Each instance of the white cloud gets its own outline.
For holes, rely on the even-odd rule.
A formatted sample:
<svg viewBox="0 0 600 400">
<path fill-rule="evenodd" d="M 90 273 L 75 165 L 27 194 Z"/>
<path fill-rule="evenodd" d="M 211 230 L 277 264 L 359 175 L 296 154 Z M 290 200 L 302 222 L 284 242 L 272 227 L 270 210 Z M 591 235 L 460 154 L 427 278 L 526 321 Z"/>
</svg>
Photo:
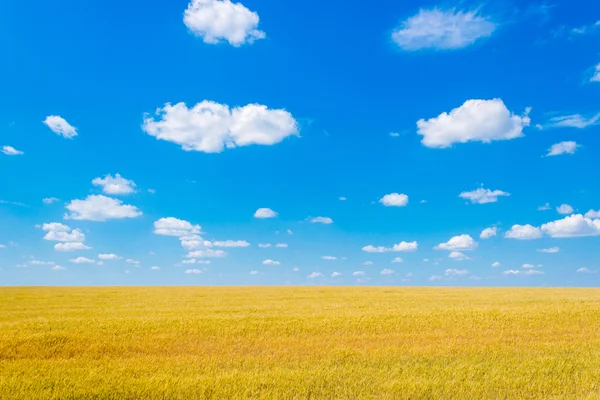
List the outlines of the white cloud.
<svg viewBox="0 0 600 400">
<path fill-rule="evenodd" d="M 276 261 L 269 259 L 267 259 L 262 262 L 263 266 L 264 265 L 278 266 L 282 264 L 278 261 Z"/>
<path fill-rule="evenodd" d="M 596 65 L 594 69 L 595 69 L 593 74 L 591 78 L 590 77 L 590 82 L 600 82 L 600 63 L 597 65 Z"/>
<path fill-rule="evenodd" d="M 253 104 L 231 109 L 226 105 L 206 100 L 189 109 L 183 102 L 173 105 L 167 103 L 156 111 L 159 121 L 147 114 L 144 119 L 143 129 L 146 133 L 157 138 L 178 144 L 186 151 L 198 151 L 208 153 L 220 153 L 226 148 L 253 145 L 275 145 L 289 136 L 299 136 L 298 125 L 290 113 L 282 109 L 270 109 L 263 105 Z"/>
<path fill-rule="evenodd" d="M 286 232 L 287 234 L 292 235 L 293 233 L 294 232 L 290 229 L 287 229 Z"/>
<path fill-rule="evenodd" d="M 580 214 L 573 214 L 575 215 L 568 216 L 561 220 L 550 222 L 541 226 L 541 230 L 549 236 L 557 238 L 573 237 L 594 236 L 600 236 L 600 219 L 595 219 L 587 218 Z"/>
<path fill-rule="evenodd" d="M 124 258 L 122 257 L 112 253 L 110 254 L 99 254 L 98 257 L 99 259 L 104 260 L 119 260 Z"/>
<path fill-rule="evenodd" d="M 265 32 L 258 30 L 259 18 L 258 14 L 250 10 L 240 3 L 235 3 L 228 0 L 192 0 L 184 13 L 184 23 L 193 33 L 201 38 L 206 44 L 216 44 L 225 41 L 233 46 L 238 47 L 244 44 L 250 44 L 257 40 L 266 38 Z"/>
<path fill-rule="evenodd" d="M 103 178 L 98 177 L 98 178 L 93 179 L 92 184 L 95 186 L 101 186 L 104 193 L 112 195 L 123 195 L 130 194 L 135 192 L 136 184 L 132 180 L 124 179 L 121 175 L 117 173 L 114 177 L 112 175 L 108 174 Z"/>
<path fill-rule="evenodd" d="M 226 257 L 227 253 L 221 250 L 217 250 L 208 249 L 204 250 L 200 250 L 187 253 L 187 258 L 219 258 Z"/>
<path fill-rule="evenodd" d="M 537 208 L 538 211 L 546 211 L 551 209 L 551 207 L 549 203 L 548 203 L 544 204 L 544 205 Z"/>
<path fill-rule="evenodd" d="M 539 129 L 556 128 L 573 128 L 584 129 L 590 126 L 596 125 L 600 123 L 600 113 L 590 117 L 586 117 L 580 114 L 576 114 L 563 116 L 553 117 L 549 121 L 542 125 L 538 126 Z"/>
<path fill-rule="evenodd" d="M 538 275 L 542 275 L 545 273 L 544 272 L 536 270 L 530 269 L 526 270 L 508 270 L 503 272 L 503 275 L 508 276 L 512 275 L 519 276 L 519 275 L 526 276 Z"/>
<path fill-rule="evenodd" d="M 259 273 L 259 271 L 255 270 L 253 270 L 249 272 L 249 275 L 258 275 Z"/>
<path fill-rule="evenodd" d="M 480 188 L 469 192 L 463 192 L 458 196 L 464 199 L 470 200 L 474 204 L 482 204 L 493 203 L 498 201 L 498 197 L 505 196 L 510 196 L 510 194 L 500 190 L 492 190 Z"/>
<path fill-rule="evenodd" d="M 185 272 L 185 274 L 192 275 L 198 275 L 202 274 L 202 271 L 198 269 L 187 269 Z"/>
<path fill-rule="evenodd" d="M 432 281 L 438 281 L 443 279 L 443 277 L 439 275 L 433 275 L 427 280 Z"/>
<path fill-rule="evenodd" d="M 55 271 L 59 271 L 66 270 L 66 268 L 59 265 L 56 265 L 52 267 L 51 270 Z"/>
<path fill-rule="evenodd" d="M 206 249 L 210 248 L 214 245 L 210 241 L 206 241 L 197 235 L 192 235 L 188 236 L 183 236 L 179 238 L 181 244 L 183 248 L 187 250 Z"/>
<path fill-rule="evenodd" d="M 126 259 L 126 263 L 133 265 L 134 265 L 138 266 L 140 263 L 140 261 L 132 259 Z"/>
<path fill-rule="evenodd" d="M 400 257 L 398 257 L 394 258 L 391 262 L 392 263 L 402 263 L 403 261 L 404 260 Z"/>
<path fill-rule="evenodd" d="M 44 204 L 52 204 L 59 201 L 59 199 L 57 198 L 52 197 L 48 198 L 45 198 L 42 200 Z"/>
<path fill-rule="evenodd" d="M 371 266 L 375 264 L 371 261 L 367 261 L 362 264 L 365 266 Z"/>
<path fill-rule="evenodd" d="M 342 201 L 346 201 L 347 199 L 348 198 L 341 196 L 343 197 L 339 197 L 339 200 Z"/>
<path fill-rule="evenodd" d="M 235 241 L 231 240 L 228 240 L 224 241 L 217 241 L 211 243 L 215 247 L 230 248 L 243 247 L 247 247 L 251 244 L 244 240 L 239 240 Z"/>
<path fill-rule="evenodd" d="M 89 247 L 80 242 L 68 242 L 64 243 L 59 243 L 54 246 L 55 251 L 65 251 L 63 252 L 82 250 L 88 250 L 92 248 L 90 247 Z"/>
<path fill-rule="evenodd" d="M 284 243 L 279 243 L 275 245 L 275 248 L 287 248 L 288 246 L 288 244 Z"/>
<path fill-rule="evenodd" d="M 481 233 L 480 236 L 481 239 L 488 239 L 497 235 L 497 228 L 495 227 L 492 227 L 484 229 Z"/>
<path fill-rule="evenodd" d="M 412 252 L 418 250 L 418 242 L 414 241 L 412 242 L 408 242 L 402 241 L 401 243 L 395 244 L 390 248 L 382 246 L 378 246 L 376 247 L 372 245 L 363 246 L 362 250 L 366 252 L 375 253 L 398 252 Z"/>
<path fill-rule="evenodd" d="M 579 146 L 576 142 L 572 141 L 565 141 L 552 145 L 548 152 L 546 156 L 555 156 L 565 154 L 574 154 Z"/>
<path fill-rule="evenodd" d="M 1 152 L 5 154 L 6 155 L 13 156 L 18 155 L 22 155 L 25 153 L 22 151 L 20 151 L 10 146 L 5 145 L 4 147 L 3 145 Z"/>
<path fill-rule="evenodd" d="M 395 273 L 395 271 L 390 269 L 384 269 L 380 272 L 382 276 L 383 275 L 394 275 Z"/>
<path fill-rule="evenodd" d="M 501 263 L 499 262 L 494 262 L 492 265 L 493 268 L 497 268 L 501 266 Z"/>
<path fill-rule="evenodd" d="M 79 257 L 77 258 L 68 260 L 71 262 L 77 264 L 91 264 L 95 263 L 95 260 L 90 259 L 83 257 Z"/>
<path fill-rule="evenodd" d="M 600 217 L 600 210 L 597 211 L 593 210 L 589 210 L 585 215 L 586 218 L 595 219 L 599 219 Z"/>
<path fill-rule="evenodd" d="M 55 116 L 51 115 L 52 116 L 47 116 L 43 123 L 51 129 L 55 133 L 66 138 L 72 138 L 78 135 L 77 129 L 69 124 L 66 120 L 59 116 Z"/>
<path fill-rule="evenodd" d="M 189 222 L 185 220 L 181 220 L 173 217 L 168 217 L 166 218 L 162 218 L 154 222 L 154 233 L 158 235 L 174 236 L 179 237 L 183 237 L 195 235 L 201 232 L 201 229 L 200 225 L 194 225 Z"/>
<path fill-rule="evenodd" d="M 469 271 L 465 269 L 448 269 L 445 271 L 445 275 L 448 276 L 461 276 L 468 275 L 469 273 Z"/>
<path fill-rule="evenodd" d="M 326 260 L 337 260 L 338 258 L 334 256 L 322 256 L 321 259 Z"/>
<path fill-rule="evenodd" d="M 528 115 L 529 109 L 521 116 L 513 114 L 508 110 L 501 99 L 493 99 L 491 100 L 467 100 L 461 107 L 453 109 L 450 113 L 444 112 L 437 117 L 426 120 L 422 119 L 417 122 L 418 134 L 423 136 L 422 144 L 428 147 L 437 148 L 446 148 L 451 146 L 455 143 L 463 143 L 475 141 L 487 143 L 499 140 L 508 140 L 524 136 L 522 130 L 531 124 Z"/>
<path fill-rule="evenodd" d="M 406 194 L 393 193 L 387 194 L 378 201 L 385 206 L 388 207 L 392 206 L 397 207 L 402 207 L 408 205 L 409 198 Z"/>
<path fill-rule="evenodd" d="M 559 247 L 550 247 L 552 248 L 539 249 L 537 250 L 538 252 L 547 253 L 557 253 L 561 250 L 560 249 Z"/>
<path fill-rule="evenodd" d="M 85 235 L 80 230 L 76 229 L 71 230 L 70 226 L 60 223 L 46 223 L 41 226 L 42 230 L 47 232 L 43 239 L 51 241 L 70 242 L 85 242 Z"/>
<path fill-rule="evenodd" d="M 150 269 L 154 271 L 160 270 L 160 267 L 156 266 L 152 266 Z"/>
<path fill-rule="evenodd" d="M 418 14 L 413 16 L 402 22 L 400 26 L 392 32 L 392 39 L 402 50 L 413 51 L 423 49 L 452 50 L 466 47 L 472 45 L 479 39 L 489 37 L 496 28 L 496 24 L 492 22 L 486 17 L 480 16 L 477 11 L 463 11 L 454 9 L 444 10 L 434 8 L 432 9 L 421 9 Z"/>
<path fill-rule="evenodd" d="M 262 219 L 273 218 L 277 217 L 278 213 L 269 208 L 258 208 L 254 214 L 254 218 Z"/>
<path fill-rule="evenodd" d="M 476 249 L 478 245 L 470 235 L 464 234 L 463 235 L 452 237 L 448 242 L 442 243 L 435 247 L 436 250 L 461 251 L 468 250 L 472 250 Z"/>
<path fill-rule="evenodd" d="M 470 260 L 470 258 L 463 253 L 459 251 L 452 251 L 449 255 L 448 257 L 455 260 Z"/>
<path fill-rule="evenodd" d="M 331 218 L 327 217 L 323 217 L 319 216 L 320 217 L 316 217 L 309 220 L 310 223 L 333 224 L 333 220 Z"/>
<path fill-rule="evenodd" d="M 307 278 L 311 279 L 320 278 L 318 277 L 323 277 L 323 274 L 319 272 L 313 272 L 307 276 Z"/>
<path fill-rule="evenodd" d="M 268 244 L 258 244 L 258 247 L 261 248 L 269 248 L 273 245 L 266 243 Z"/>
<path fill-rule="evenodd" d="M 365 272 L 363 271 L 356 271 L 351 275 L 356 276 L 364 276 L 365 274 Z"/>
<path fill-rule="evenodd" d="M 564 215 L 572 214 L 574 210 L 573 207 L 567 204 L 562 204 L 562 205 L 556 208 L 557 212 Z"/>
<path fill-rule="evenodd" d="M 97 221 L 101 222 L 110 219 L 135 218 L 141 216 L 142 212 L 136 207 L 131 205 L 124 205 L 120 200 L 100 195 L 90 195 L 84 200 L 73 200 L 65 207 L 72 213 L 64 215 L 65 219 Z"/>
<path fill-rule="evenodd" d="M 343 275 L 339 272 L 334 272 L 331 274 L 331 278 L 335 278 L 340 276 Z"/>
<path fill-rule="evenodd" d="M 538 239 L 542 237 L 542 233 L 540 229 L 529 224 L 525 225 L 519 225 L 515 224 L 510 230 L 505 233 L 505 238 L 521 240 L 527 240 Z"/>
<path fill-rule="evenodd" d="M 576 272 L 578 273 L 591 274 L 597 273 L 597 271 L 591 270 L 585 267 L 581 267 L 583 268 L 579 268 Z"/>
</svg>

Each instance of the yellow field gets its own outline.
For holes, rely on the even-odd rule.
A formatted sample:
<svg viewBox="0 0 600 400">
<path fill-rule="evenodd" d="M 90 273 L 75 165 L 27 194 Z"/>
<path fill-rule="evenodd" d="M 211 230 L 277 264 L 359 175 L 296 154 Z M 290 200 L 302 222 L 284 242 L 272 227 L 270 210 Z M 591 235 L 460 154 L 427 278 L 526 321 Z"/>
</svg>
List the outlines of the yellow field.
<svg viewBox="0 0 600 400">
<path fill-rule="evenodd" d="M 543 399 L 600 399 L 600 290 L 586 289 L 320 288 L 0 288 L 0 399 L 319 399 L 472 399 L 538 398 Z"/>
</svg>

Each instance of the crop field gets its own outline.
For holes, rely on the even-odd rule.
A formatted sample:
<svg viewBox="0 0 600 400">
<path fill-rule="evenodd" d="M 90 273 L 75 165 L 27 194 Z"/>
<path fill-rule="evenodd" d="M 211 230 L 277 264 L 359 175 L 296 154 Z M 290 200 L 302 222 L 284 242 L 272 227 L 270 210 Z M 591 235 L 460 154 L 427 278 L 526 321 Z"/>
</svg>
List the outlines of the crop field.
<svg viewBox="0 0 600 400">
<path fill-rule="evenodd" d="M 525 289 L 230 287 L 225 288 L 185 287 L 120 288 L 0 288 L 0 399 L 433 399 L 600 399 L 600 289 Z"/>
</svg>

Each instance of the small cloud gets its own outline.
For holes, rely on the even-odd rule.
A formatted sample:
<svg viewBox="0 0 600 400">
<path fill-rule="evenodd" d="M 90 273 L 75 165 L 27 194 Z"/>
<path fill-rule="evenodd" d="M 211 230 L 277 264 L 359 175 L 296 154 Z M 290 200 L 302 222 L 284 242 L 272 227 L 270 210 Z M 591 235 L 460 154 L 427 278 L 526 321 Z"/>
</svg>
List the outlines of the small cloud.
<svg viewBox="0 0 600 400">
<path fill-rule="evenodd" d="M 583 268 L 579 268 L 576 272 L 578 273 L 589 274 L 593 274 L 597 273 L 597 271 L 588 269 L 589 268 L 581 267 Z"/>
<path fill-rule="evenodd" d="M 70 262 L 78 264 L 91 264 L 95 263 L 95 260 L 90 259 L 83 257 L 79 257 L 77 258 L 68 260 L 70 261 Z"/>
<path fill-rule="evenodd" d="M 65 252 L 81 250 L 88 250 L 92 248 L 88 246 L 87 246 L 80 242 L 68 242 L 64 243 L 59 243 L 54 246 L 55 251 L 61 251 Z"/>
<path fill-rule="evenodd" d="M 394 137 L 399 137 L 400 135 L 400 133 L 396 132 L 393 132 L 389 133 L 389 136 Z"/>
<path fill-rule="evenodd" d="M 546 211 L 551 209 L 552 208 L 549 203 L 548 203 L 544 204 L 544 205 L 537 208 L 538 211 Z"/>
<path fill-rule="evenodd" d="M 339 272 L 334 272 L 331 274 L 331 278 L 335 278 L 340 276 L 343 275 Z"/>
<path fill-rule="evenodd" d="M 365 274 L 365 272 L 363 271 L 356 271 L 351 275 L 356 276 L 364 276 Z"/>
<path fill-rule="evenodd" d="M 284 243 L 279 243 L 275 245 L 275 248 L 287 248 L 288 246 L 288 244 Z"/>
<path fill-rule="evenodd" d="M 427 280 L 432 281 L 438 281 L 443 279 L 443 277 L 439 275 L 433 275 Z"/>
<path fill-rule="evenodd" d="M 445 271 L 445 275 L 448 276 L 461 276 L 468 275 L 469 273 L 469 271 L 465 269 L 448 269 Z"/>
<path fill-rule="evenodd" d="M 322 256 L 321 259 L 326 260 L 338 260 L 338 258 L 334 256 Z"/>
<path fill-rule="evenodd" d="M 192 275 L 198 275 L 202 274 L 202 271 L 198 269 L 189 269 L 185 271 L 185 274 Z"/>
<path fill-rule="evenodd" d="M 404 260 L 400 257 L 398 257 L 394 258 L 391 262 L 392 263 L 402 263 L 403 261 Z"/>
<path fill-rule="evenodd" d="M 229 248 L 238 248 L 249 247 L 250 243 L 244 240 L 236 240 L 238 241 L 231 240 L 227 240 L 225 241 L 218 241 L 212 242 L 212 246 L 216 247 Z"/>
<path fill-rule="evenodd" d="M 512 276 L 510 275 L 517 276 L 527 276 L 538 275 L 542 275 L 545 273 L 544 272 L 536 270 L 530 269 L 526 270 L 508 270 L 503 272 L 503 275 L 508 276 Z"/>
<path fill-rule="evenodd" d="M 557 212 L 560 214 L 565 215 L 572 214 L 574 211 L 573 207 L 567 204 L 562 204 L 562 205 L 556 208 Z"/>
<path fill-rule="evenodd" d="M 463 235 L 455 236 L 451 238 L 448 242 L 442 243 L 435 247 L 436 250 L 460 251 L 471 250 L 476 249 L 478 245 L 470 235 L 464 234 Z"/>
<path fill-rule="evenodd" d="M 295 266 L 295 267 L 292 268 L 292 271 L 294 272 L 298 272 L 301 270 L 299 268 Z"/>
<path fill-rule="evenodd" d="M 13 156 L 19 155 L 23 155 L 25 153 L 22 151 L 20 151 L 10 146 L 4 145 L 0 151 L 6 155 Z"/>
<path fill-rule="evenodd" d="M 387 194 L 380 199 L 378 202 L 387 207 L 403 207 L 407 205 L 409 200 L 408 196 L 404 194 L 394 193 L 390 193 L 392 194 Z"/>
<path fill-rule="evenodd" d="M 585 218 L 594 219 L 600 219 L 600 210 L 596 211 L 597 210 L 590 210 L 585 214 Z"/>
<path fill-rule="evenodd" d="M 263 265 L 278 266 L 282 264 L 278 261 L 276 261 L 269 259 L 267 259 L 262 262 Z"/>
<path fill-rule="evenodd" d="M 524 269 L 535 269 L 536 267 L 535 265 L 529 264 L 523 264 L 522 267 Z"/>
<path fill-rule="evenodd" d="M 510 230 L 505 233 L 505 238 L 511 239 L 522 240 L 531 240 L 538 239 L 542 237 L 542 233 L 540 229 L 531 225 L 527 224 L 528 225 L 514 225 Z"/>
<path fill-rule="evenodd" d="M 497 228 L 495 227 L 492 227 L 484 229 L 481 233 L 480 236 L 481 239 L 488 239 L 497 235 Z"/>
<path fill-rule="evenodd" d="M 122 257 L 112 253 L 110 254 L 99 254 L 98 257 L 99 259 L 104 260 L 119 260 L 124 258 Z"/>
<path fill-rule="evenodd" d="M 493 268 L 497 268 L 501 266 L 501 263 L 499 262 L 494 262 L 492 265 Z"/>
<path fill-rule="evenodd" d="M 370 266 L 374 265 L 374 263 L 370 261 L 367 261 L 362 264 L 365 266 Z"/>
<path fill-rule="evenodd" d="M 448 257 L 455 260 L 471 260 L 471 258 L 470 258 L 463 253 L 458 251 L 452 251 L 449 255 Z"/>
<path fill-rule="evenodd" d="M 219 258 L 226 257 L 227 253 L 221 250 L 217 250 L 208 249 L 204 250 L 200 250 L 187 253 L 187 258 Z"/>
<path fill-rule="evenodd" d="M 269 248 L 273 245 L 266 243 L 268 244 L 258 244 L 258 247 L 261 248 Z"/>
<path fill-rule="evenodd" d="M 313 272 L 306 277 L 309 279 L 313 279 L 321 277 L 323 277 L 323 274 L 319 272 Z"/>
<path fill-rule="evenodd" d="M 259 271 L 255 270 L 253 270 L 249 272 L 249 275 L 258 275 L 259 273 Z"/>
<path fill-rule="evenodd" d="M 59 271 L 66 270 L 66 268 L 59 265 L 56 265 L 51 268 L 52 271 Z"/>
<path fill-rule="evenodd" d="M 126 263 L 137 266 L 140 264 L 140 261 L 132 259 L 126 259 Z"/>
<path fill-rule="evenodd" d="M 559 247 L 550 247 L 552 248 L 539 249 L 537 250 L 538 252 L 547 253 L 557 253 L 561 250 L 560 249 Z"/>
<path fill-rule="evenodd" d="M 64 118 L 58 116 L 50 115 L 52 116 L 47 116 L 43 123 L 51 129 L 55 133 L 58 135 L 68 139 L 72 138 L 78 135 L 77 129 L 69 124 Z"/>
<path fill-rule="evenodd" d="M 333 224 L 333 220 L 331 218 L 327 217 L 323 217 L 319 216 L 320 217 L 317 217 L 310 219 L 309 220 L 310 223 L 319 223 L 328 225 L 329 224 Z"/>
<path fill-rule="evenodd" d="M 147 191 L 149 192 L 147 193 L 154 194 L 156 193 L 156 190 L 154 189 L 148 189 Z"/>
<path fill-rule="evenodd" d="M 290 235 L 294 234 L 293 233 L 293 231 L 289 229 L 287 229 L 286 233 Z"/>
<path fill-rule="evenodd" d="M 154 271 L 160 270 L 160 267 L 156 266 L 152 266 L 150 269 Z"/>
<path fill-rule="evenodd" d="M 472 204 L 481 204 L 494 203 L 498 201 L 498 197 L 506 197 L 510 196 L 510 194 L 500 190 L 492 190 L 480 188 L 469 192 L 463 192 L 458 196 L 464 199 L 470 200 Z"/>
<path fill-rule="evenodd" d="M 563 154 L 574 154 L 579 146 L 576 142 L 572 141 L 565 141 L 552 145 L 547 154 L 546 157 L 562 155 Z"/>
<path fill-rule="evenodd" d="M 394 275 L 395 273 L 395 271 L 390 269 L 384 269 L 379 273 L 382 275 Z"/>
<path fill-rule="evenodd" d="M 342 201 L 346 201 L 347 199 L 348 198 L 341 196 L 343 197 L 339 197 L 339 200 Z"/>
<path fill-rule="evenodd" d="M 278 216 L 278 213 L 269 208 L 261 208 L 257 209 L 254 215 L 254 218 L 261 219 L 263 219 L 274 218 Z"/>
<path fill-rule="evenodd" d="M 115 195 L 124 195 L 131 194 L 135 192 L 136 184 L 132 181 L 124 178 L 118 173 L 113 177 L 112 175 L 108 174 L 103 178 L 98 177 L 98 178 L 93 179 L 92 183 L 94 186 L 98 186 L 102 187 L 102 191 L 106 194 Z"/>
<path fill-rule="evenodd" d="M 48 204 L 46 205 L 52 204 L 59 201 L 59 199 L 57 198 L 52 197 L 48 198 L 45 198 L 42 200 L 44 204 Z"/>
</svg>

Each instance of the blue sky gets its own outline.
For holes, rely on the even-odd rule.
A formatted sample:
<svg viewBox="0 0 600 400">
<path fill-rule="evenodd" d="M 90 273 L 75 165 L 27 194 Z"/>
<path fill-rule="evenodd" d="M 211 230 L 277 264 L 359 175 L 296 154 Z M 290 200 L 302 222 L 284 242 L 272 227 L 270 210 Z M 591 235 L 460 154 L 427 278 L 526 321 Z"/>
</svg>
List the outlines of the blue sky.
<svg viewBox="0 0 600 400">
<path fill-rule="evenodd" d="M 251 0 L 234 3 L 219 0 L 99 2 L 64 1 L 35 4 L 7 0 L 0 5 L 0 50 L 5 60 L 0 66 L 0 285 L 441 285 L 598 286 L 600 279 L 600 192 L 597 179 L 600 114 L 600 3 L 589 0 L 547 2 L 509 1 L 493 2 L 278 2 Z"/>
</svg>

